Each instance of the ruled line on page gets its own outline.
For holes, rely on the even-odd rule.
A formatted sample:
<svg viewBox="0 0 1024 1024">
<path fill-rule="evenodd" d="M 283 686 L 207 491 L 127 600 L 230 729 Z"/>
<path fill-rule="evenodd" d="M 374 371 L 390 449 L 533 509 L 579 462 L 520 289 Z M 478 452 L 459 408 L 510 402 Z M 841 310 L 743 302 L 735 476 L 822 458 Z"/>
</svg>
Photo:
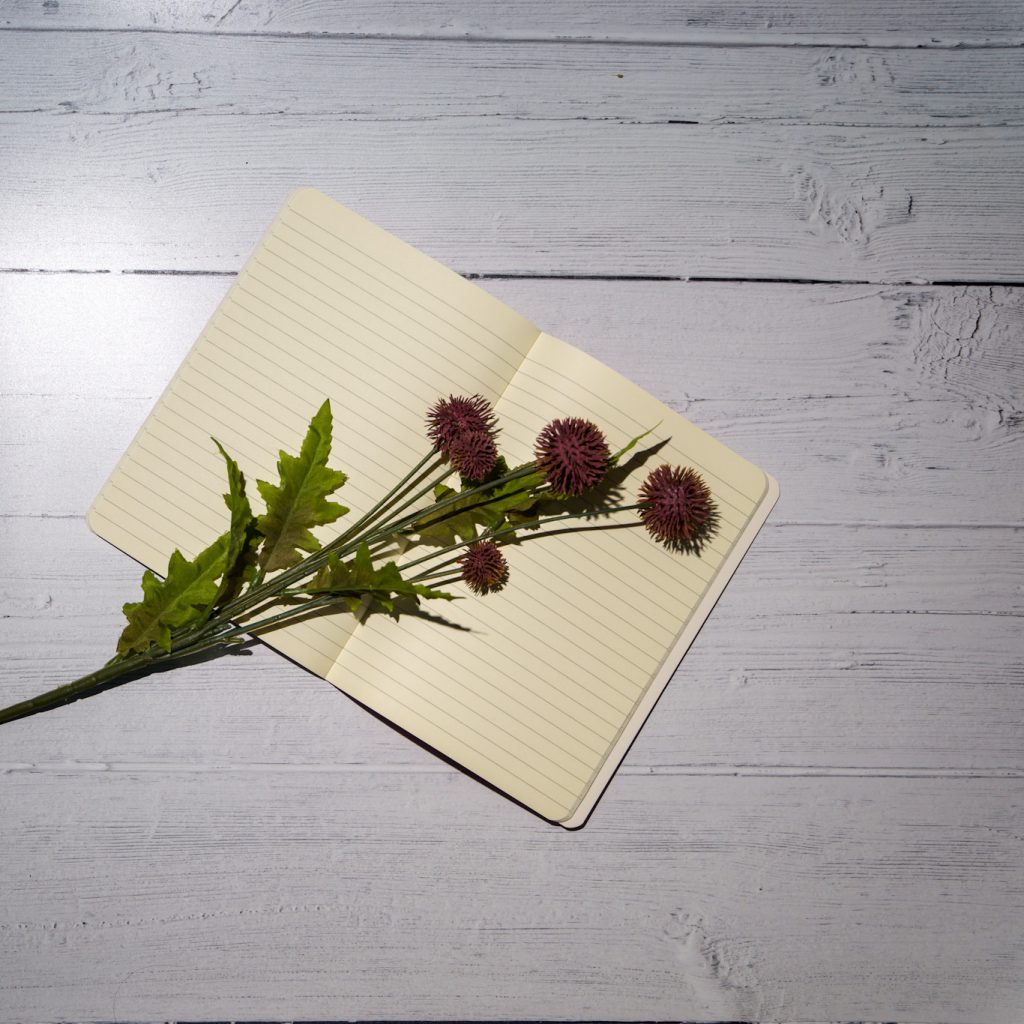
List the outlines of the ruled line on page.
<svg viewBox="0 0 1024 1024">
<path fill-rule="evenodd" d="M 393 264 L 382 262 L 377 255 L 356 246 L 350 237 L 345 237 L 317 222 L 299 210 L 296 203 L 289 203 L 281 220 L 287 226 L 289 216 L 296 216 L 312 227 L 323 232 L 340 244 L 341 250 L 356 254 L 360 257 L 359 266 L 337 250 L 327 249 L 335 258 L 353 266 L 387 288 L 390 293 L 400 295 L 406 300 L 435 315 L 432 310 L 378 277 L 371 275 L 365 268 L 365 261 L 369 261 L 380 267 L 386 272 L 406 282 L 414 288 L 450 310 L 462 320 L 470 322 L 500 342 L 506 342 L 505 338 L 488 325 L 470 316 L 463 305 L 453 303 L 426 288 L 422 283 L 397 270 Z M 535 335 L 540 332 L 520 318 L 528 333 Z M 520 363 L 511 360 L 507 365 L 509 371 L 516 372 Z M 457 278 L 456 274 L 430 260 L 434 266 Z M 512 313 L 492 298 L 493 303 L 507 313 Z M 475 293 L 463 289 L 462 298 Z M 445 321 L 454 329 L 462 331 L 450 321 Z M 352 217 L 351 210 L 341 216 Z M 417 257 L 430 259 L 416 252 Z"/>
<path fill-rule="evenodd" d="M 765 481 L 762 473 L 627 381 L 600 364 L 589 364 L 599 382 L 596 389 L 588 385 L 588 358 L 551 338 L 551 344 L 542 336 L 509 391 L 520 385 L 533 402 L 552 390 L 563 398 L 596 402 L 613 422 L 626 415 L 639 425 L 649 416 L 663 410 L 670 413 L 659 432 L 670 435 L 670 441 L 658 454 L 671 462 L 699 465 L 707 473 L 713 494 L 721 506 L 724 490 L 744 500 L 742 505 L 733 504 L 733 512 L 745 512 L 741 522 L 723 514 L 715 545 L 707 545 L 700 561 L 707 564 L 709 572 L 704 590 L 697 600 L 681 604 L 676 637 L 681 636 L 695 615 L 701 610 L 704 596 L 755 511 L 761 495 L 754 496 L 741 484 L 744 479 Z M 648 565 L 654 558 L 672 572 L 680 560 L 675 560 L 659 546 L 647 543 Z M 631 716 L 625 716 L 614 742 L 625 731 Z M 560 364 L 564 358 L 571 363 L 573 372 L 567 373 Z M 674 640 L 665 649 L 662 661 L 676 648 Z M 656 673 L 652 673 L 644 688 L 645 694 Z M 597 776 L 602 765 L 596 765 L 593 778 Z M 641 476 L 649 470 L 645 468 L 635 475 Z M 692 564 L 693 558 L 685 558 L 685 563 Z M 608 538 L 613 544 L 618 538 Z"/>
<path fill-rule="evenodd" d="M 370 346 L 362 335 L 367 335 L 397 350 L 398 358 L 386 355 L 379 344 L 374 354 L 375 362 L 384 361 L 401 374 L 430 388 L 432 394 L 443 393 L 447 390 L 464 388 L 468 383 L 473 390 L 483 389 L 493 393 L 496 382 L 486 382 L 462 366 L 461 379 L 457 381 L 443 370 L 436 359 L 411 356 L 387 337 L 321 297 L 314 299 L 335 315 L 327 316 L 313 308 L 308 302 L 290 297 L 289 307 L 324 323 L 330 331 L 345 336 L 358 345 Z M 259 288 L 259 294 L 243 285 L 240 290 L 248 295 L 275 293 L 284 299 L 285 294 L 271 284 L 264 275 L 258 275 L 251 268 L 246 274 L 246 282 L 255 281 Z M 286 284 L 292 289 L 312 295 L 309 291 L 296 284 L 292 279 L 275 272 L 273 276 L 276 282 Z M 359 350 L 348 347 L 347 359 L 356 361 L 369 369 L 370 364 L 353 354 Z M 420 374 L 414 374 L 408 365 L 409 361 L 420 366 Z M 282 305 L 274 307 L 276 312 L 287 314 L 288 307 Z M 268 266 L 261 261 L 255 260 L 260 270 L 267 270 Z M 293 312 L 290 318 L 296 323 L 303 323 Z M 424 376 L 436 379 L 434 383 L 427 385 Z"/>
<path fill-rule="evenodd" d="M 391 438 L 404 449 L 413 442 L 408 439 L 402 442 L 388 427 L 388 410 L 370 401 L 365 397 L 365 393 L 371 386 L 368 382 L 357 376 L 350 373 L 345 377 L 341 378 L 321 367 L 319 374 L 320 380 L 315 384 L 294 373 L 291 374 L 291 380 L 297 384 L 301 383 L 310 389 L 312 395 L 318 388 L 320 396 L 325 394 L 324 379 L 330 383 L 330 390 L 333 397 L 332 408 L 337 407 L 338 394 L 345 394 L 354 404 L 366 409 L 373 409 L 371 415 L 376 421 L 381 422 L 380 434 Z M 247 333 L 251 337 L 273 345 L 272 339 L 230 316 L 226 313 L 223 318 L 239 325 L 235 330 L 239 333 Z M 258 351 L 249 344 L 243 344 L 221 324 L 213 325 L 211 329 L 235 342 L 250 351 Z M 283 338 L 296 343 L 302 346 L 301 338 L 279 329 L 277 333 Z M 301 365 L 315 374 L 317 370 L 312 363 L 302 363 Z M 353 391 L 348 382 L 354 382 L 362 385 L 361 389 Z M 407 424 L 403 424 L 407 433 L 412 432 L 413 428 Z M 410 416 L 414 415 L 414 410 L 406 409 Z M 235 307 L 247 311 L 244 307 L 240 307 L 236 300 Z M 374 460 L 375 464 L 384 468 L 379 461 Z"/>
<path fill-rule="evenodd" d="M 502 397 L 502 440 L 507 446 L 511 442 L 516 459 L 532 459 L 532 450 L 538 430 L 538 423 L 535 416 L 530 424 L 509 414 L 509 408 L 526 408 L 512 393 L 508 392 Z M 599 420 L 608 435 L 623 441 L 631 436 L 629 430 L 610 422 L 615 413 L 611 413 Z M 719 515 L 724 529 L 741 527 L 742 523 L 733 513 L 724 515 Z M 724 551 L 728 545 L 721 542 L 721 534 L 717 534 L 707 543 L 710 549 Z M 579 414 L 585 411 L 580 405 L 561 403 L 566 415 Z M 666 432 L 659 431 L 659 436 L 650 438 L 650 445 L 666 440 Z M 663 462 L 672 448 L 661 448 L 658 461 Z M 675 456 L 683 461 L 689 461 L 684 451 L 680 448 Z M 636 488 L 627 495 L 633 500 Z M 563 392 L 558 397 L 568 398 Z M 614 449 L 615 445 L 610 443 L 610 448 Z"/>
<path fill-rule="evenodd" d="M 474 745 L 466 741 L 465 733 L 467 729 L 484 740 L 485 744 L 490 743 L 491 749 L 500 751 L 512 759 L 521 763 L 528 773 L 534 772 L 544 780 L 570 797 L 574 796 L 573 790 L 540 772 L 529 762 L 523 760 L 516 754 L 492 743 L 489 737 L 458 722 L 459 733 L 451 733 L 448 727 L 452 724 L 442 716 L 439 720 L 432 719 L 408 703 L 408 698 L 404 701 L 389 690 L 379 689 L 379 695 L 386 701 L 391 701 L 410 710 L 418 719 L 445 733 L 458 743 L 460 747 L 472 750 L 482 758 L 500 768 L 504 767 L 505 762 L 497 760 L 481 750 L 479 744 Z M 548 789 L 533 785 L 534 790 L 549 798 L 561 801 L 565 797 L 554 797 Z M 421 696 L 414 691 L 400 684 L 400 688 L 415 698 Z M 401 717 L 389 713 L 386 717 L 393 721 Z M 431 744 L 442 751 L 445 745 L 434 742 Z M 360 654 L 353 654 L 354 660 L 362 660 Z"/>
<path fill-rule="evenodd" d="M 384 357 L 371 363 L 362 357 L 360 350 L 363 346 L 358 336 L 314 313 L 309 314 L 324 322 L 332 334 L 326 334 L 321 330 L 316 330 L 296 315 L 296 311 L 310 312 L 305 306 L 295 301 L 288 303 L 271 303 L 268 296 L 276 291 L 267 281 L 249 273 L 243 283 L 239 285 L 239 295 L 252 299 L 266 307 L 274 313 L 287 319 L 297 333 L 286 331 L 280 325 L 261 317 L 270 326 L 283 336 L 291 338 L 310 351 L 316 351 L 308 339 L 315 338 L 329 346 L 336 343 L 339 336 L 349 339 L 353 344 L 348 346 L 344 354 L 346 360 L 342 363 L 326 354 L 320 356 L 319 361 L 336 367 L 343 376 L 368 386 L 381 360 L 398 369 L 398 364 Z M 417 416 L 418 409 L 395 397 L 384 414 L 392 419 L 396 414 L 405 413 L 409 419 Z M 234 301 L 239 309 L 258 317 L 256 313 L 247 306 L 242 304 L 236 296 Z M 369 379 L 353 372 L 352 363 L 369 373 Z M 408 380 L 418 385 L 422 383 L 422 377 L 405 373 Z M 253 290 L 248 287 L 248 281 L 255 281 L 259 290 Z"/>
<path fill-rule="evenodd" d="M 334 295 L 344 297 L 348 303 L 378 319 L 388 327 L 404 335 L 418 345 L 423 343 L 422 335 L 415 334 L 396 323 L 383 317 L 370 306 L 356 301 L 352 293 L 357 292 L 365 294 L 368 300 L 378 301 L 376 293 L 368 291 L 353 279 L 341 274 L 337 269 L 301 250 L 281 235 L 275 233 L 271 235 L 275 242 L 286 246 L 346 284 L 348 288 L 343 290 L 306 270 L 298 263 L 285 257 L 268 245 L 264 254 L 280 260 L 291 267 L 307 280 L 320 284 Z M 487 372 L 493 372 L 489 361 L 481 356 L 481 350 L 490 355 L 497 355 L 513 372 L 516 367 L 495 349 L 480 339 L 473 338 L 474 345 L 469 347 L 455 343 L 450 334 L 442 335 L 438 330 L 422 320 L 407 313 L 403 317 L 421 331 L 439 337 L 447 347 L 455 348 L 463 358 L 471 359 Z M 442 320 L 443 324 L 453 332 L 463 333 L 452 321 Z"/>
<path fill-rule="evenodd" d="M 217 352 L 222 351 L 215 345 L 210 345 L 195 354 L 195 358 L 190 361 L 190 372 L 198 373 L 210 379 L 210 373 L 203 374 L 201 367 L 203 362 L 209 362 L 221 372 L 233 378 L 244 389 L 273 401 L 272 397 L 263 389 L 256 386 L 241 373 L 220 364 L 210 355 L 211 351 Z M 349 493 L 354 489 L 368 499 L 373 498 L 379 491 L 377 487 L 372 491 L 351 480 L 351 475 L 346 468 L 348 464 L 345 457 L 351 454 L 346 451 L 334 451 L 331 460 L 332 465 L 347 472 L 350 480 L 345 483 Z M 395 466 L 386 466 L 376 459 L 369 458 L 364 455 L 364 460 L 380 470 L 382 475 L 379 480 L 389 479 L 395 470 Z M 289 439 L 273 437 L 279 451 L 291 443 L 295 432 L 289 429 Z M 390 430 L 382 429 L 379 433 L 398 443 L 399 439 Z M 263 473 L 268 476 L 275 471 L 268 467 Z M 275 416 L 274 420 L 282 426 L 287 426 Z M 304 430 L 306 425 L 303 421 L 301 429 Z"/>
<path fill-rule="evenodd" d="M 501 725 L 463 705 L 462 715 L 453 713 L 452 706 L 459 702 L 449 694 L 435 688 L 421 687 L 417 679 L 407 671 L 399 672 L 386 680 L 377 665 L 366 659 L 367 648 L 360 646 L 346 662 L 350 665 L 355 660 L 363 660 L 370 670 L 363 679 L 368 690 L 390 699 L 397 699 L 415 713 L 415 702 L 427 708 L 419 713 L 425 722 L 448 730 L 457 729 L 453 736 L 465 738 L 468 732 L 482 739 L 495 751 L 505 755 L 506 764 L 518 763 L 517 771 L 522 773 L 524 768 L 572 795 L 585 780 L 585 776 L 576 774 L 559 761 L 556 752 L 541 753 L 536 747 L 536 733 L 529 732 L 532 743 L 517 735 L 506 717 Z M 538 767 L 538 758 L 544 765 Z"/>
<path fill-rule="evenodd" d="M 714 458 L 715 465 L 703 467 L 712 478 L 735 497 L 734 509 L 746 518 L 762 497 L 765 474 L 633 383 L 579 350 L 544 334 L 538 342 L 517 378 L 524 392 L 532 391 L 531 398 L 538 401 L 545 392 L 553 392 L 560 398 L 569 398 L 583 405 L 591 401 L 601 404 L 600 416 L 628 436 L 633 429 L 654 430 L 650 438 L 651 444 L 662 438 L 700 467 L 702 458 Z M 612 394 L 603 394 L 581 381 L 569 379 L 564 366 L 572 366 L 573 372 L 583 374 L 589 371 L 604 377 Z M 652 424 L 646 418 L 660 414 L 663 422 Z M 752 492 L 745 489 L 744 480 L 757 488 Z"/>
</svg>

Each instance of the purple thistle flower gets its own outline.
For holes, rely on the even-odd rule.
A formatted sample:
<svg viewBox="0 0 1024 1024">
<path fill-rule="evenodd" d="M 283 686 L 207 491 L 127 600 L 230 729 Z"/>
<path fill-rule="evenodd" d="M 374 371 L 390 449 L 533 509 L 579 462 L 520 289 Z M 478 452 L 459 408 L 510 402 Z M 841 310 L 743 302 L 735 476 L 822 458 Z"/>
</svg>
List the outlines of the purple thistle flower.
<svg viewBox="0 0 1024 1024">
<path fill-rule="evenodd" d="M 555 419 L 542 430 L 535 444 L 535 459 L 553 490 L 559 494 L 573 496 L 581 494 L 601 481 L 608 468 L 610 452 L 602 432 L 594 423 L 578 418 Z"/>
<path fill-rule="evenodd" d="M 693 468 L 672 467 L 666 464 L 652 471 L 640 488 L 639 501 L 645 506 L 638 512 L 643 524 L 655 539 L 672 549 L 695 551 L 719 526 L 718 508 L 705 481 Z"/>
<path fill-rule="evenodd" d="M 448 456 L 453 467 L 466 479 L 472 481 L 482 481 L 495 467 L 498 457 L 497 447 L 491 434 L 484 431 L 474 430 L 464 432 L 455 437 L 449 445 Z"/>
<path fill-rule="evenodd" d="M 469 546 L 465 555 L 457 560 L 461 567 L 462 578 L 475 593 L 483 595 L 501 590 L 508 580 L 509 572 L 507 561 L 495 543 L 489 540 L 475 543 Z"/>
<path fill-rule="evenodd" d="M 495 415 L 489 402 L 479 394 L 469 397 L 452 395 L 445 399 L 439 399 L 429 410 L 426 423 L 428 436 L 435 449 L 446 458 L 451 458 L 451 447 L 455 440 L 464 433 L 481 432 L 493 437 L 495 430 Z"/>
</svg>

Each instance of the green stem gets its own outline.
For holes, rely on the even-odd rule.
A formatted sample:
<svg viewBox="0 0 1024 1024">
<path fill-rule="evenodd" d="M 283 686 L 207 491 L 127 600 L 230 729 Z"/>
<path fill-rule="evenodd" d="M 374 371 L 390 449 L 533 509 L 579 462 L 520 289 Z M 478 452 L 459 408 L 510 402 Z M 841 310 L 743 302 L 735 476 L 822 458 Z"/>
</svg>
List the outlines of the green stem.
<svg viewBox="0 0 1024 1024">
<path fill-rule="evenodd" d="M 434 490 L 437 485 L 442 483 L 452 475 L 453 471 L 450 467 L 446 467 L 444 471 L 438 476 L 431 480 L 426 486 L 422 488 L 405 501 L 399 508 L 393 510 L 392 516 L 397 516 L 418 501 L 418 500 Z"/>
<path fill-rule="evenodd" d="M 290 618 L 297 618 L 308 613 L 312 609 L 323 607 L 340 601 L 344 594 L 337 592 L 307 601 L 278 613 L 259 620 L 230 628 L 211 637 L 196 639 L 193 643 L 176 653 L 183 655 L 192 655 L 219 645 L 240 635 L 250 634 L 273 625 L 279 624 Z M 352 594 L 358 593 L 352 590 Z"/>
<path fill-rule="evenodd" d="M 174 656 L 161 653 L 155 656 L 147 652 L 109 663 L 96 671 L 30 699 L 14 704 L 0 711 L 0 724 L 7 723 L 67 704 L 94 693 L 123 676 L 127 676 L 165 660 L 171 660 Z"/>
<path fill-rule="evenodd" d="M 645 506 L 641 503 L 628 505 L 608 507 L 579 513 L 569 513 L 557 516 L 539 517 L 495 530 L 486 531 L 470 541 L 461 541 L 434 551 L 417 559 L 404 563 L 400 568 L 405 572 L 418 565 L 438 557 L 484 541 L 497 539 L 506 536 L 513 535 L 520 530 L 546 526 L 550 524 L 569 520 L 595 518 L 613 513 L 635 510 Z M 456 559 L 452 559 L 439 565 L 448 564 Z M 431 568 L 427 573 L 435 571 Z"/>
<path fill-rule="evenodd" d="M 184 642 L 171 651 L 153 650 L 112 661 L 95 671 L 37 696 L 0 710 L 0 724 L 4 724 L 64 705 L 94 694 L 111 684 L 142 671 L 184 659 L 220 645 L 240 635 L 261 630 L 307 613 L 312 609 L 324 607 L 339 601 L 343 594 L 333 594 L 311 600 L 260 620 L 224 630 L 223 625 L 211 636 L 208 628 L 195 632 L 194 637 L 183 636 Z"/>
<path fill-rule="evenodd" d="M 430 585 L 434 590 L 463 581 L 462 573 L 437 581 L 431 582 Z"/>
<path fill-rule="evenodd" d="M 478 540 L 494 540 L 503 536 L 512 535 L 521 530 L 544 526 L 559 522 L 580 519 L 592 519 L 613 513 L 636 510 L 646 507 L 642 502 L 634 504 L 601 508 L 596 510 L 577 513 L 569 513 L 557 516 L 539 517 L 532 520 L 526 520 L 517 524 L 483 534 Z"/>
<path fill-rule="evenodd" d="M 242 634 L 251 634 L 259 630 L 305 614 L 311 609 L 322 607 L 338 602 L 344 594 L 336 593 L 308 601 L 256 622 L 246 623 L 224 632 L 217 631 L 214 635 L 205 638 L 201 635 L 197 636 L 193 645 L 182 649 L 183 653 L 196 653 Z M 422 563 L 479 542 L 514 534 L 524 528 L 538 527 L 570 520 L 594 518 L 615 512 L 628 511 L 643 507 L 640 503 L 590 511 L 538 518 L 498 530 L 487 531 L 475 540 L 460 542 L 430 553 L 403 566 L 403 571 Z M 415 578 L 419 580 L 437 575 L 444 567 L 457 561 L 457 556 L 437 564 Z M 436 584 L 437 587 L 459 581 L 462 575 L 454 575 Z M 278 594 L 301 593 L 284 591 Z"/>
<path fill-rule="evenodd" d="M 462 555 L 456 555 L 451 558 L 445 560 L 432 567 L 428 567 L 416 576 L 412 578 L 411 582 L 420 582 L 448 571 L 450 566 L 459 561 Z M 403 572 L 409 566 L 403 566 Z M 441 554 L 440 550 L 437 554 Z"/>
<path fill-rule="evenodd" d="M 407 516 L 395 519 L 406 508 L 428 493 L 451 474 L 450 468 L 391 513 L 392 517 L 355 537 L 352 528 L 324 548 L 310 555 L 298 565 L 274 577 L 256 591 L 251 589 L 218 613 L 218 619 L 228 616 L 234 617 L 270 594 L 276 594 L 279 587 L 288 585 L 310 575 L 322 566 L 332 552 L 343 558 L 353 553 L 364 542 L 371 545 L 419 521 L 427 513 L 431 514 L 430 523 L 437 522 L 446 517 L 435 513 L 446 513 L 466 498 L 532 474 L 536 468 L 532 463 L 497 479 L 464 491 L 458 491 L 447 498 L 425 509 L 418 509 Z"/>
<path fill-rule="evenodd" d="M 404 530 L 414 525 L 420 527 L 436 524 L 446 518 L 449 511 L 462 512 L 473 506 L 454 508 L 467 498 L 528 476 L 535 472 L 536 468 L 532 463 L 522 468 L 497 479 L 466 490 L 459 491 L 439 502 L 424 509 L 420 509 L 398 521 L 390 520 L 375 532 L 363 538 L 371 543 L 383 536 Z M 477 504 L 484 507 L 489 502 L 485 500 Z"/>
<path fill-rule="evenodd" d="M 327 545 L 324 550 L 333 550 L 347 542 L 386 511 L 399 500 L 428 473 L 432 472 L 443 462 L 434 449 L 426 456 L 367 513 L 351 527 Z M 432 459 L 434 464 L 428 466 Z M 450 475 L 450 470 L 445 475 Z"/>
</svg>

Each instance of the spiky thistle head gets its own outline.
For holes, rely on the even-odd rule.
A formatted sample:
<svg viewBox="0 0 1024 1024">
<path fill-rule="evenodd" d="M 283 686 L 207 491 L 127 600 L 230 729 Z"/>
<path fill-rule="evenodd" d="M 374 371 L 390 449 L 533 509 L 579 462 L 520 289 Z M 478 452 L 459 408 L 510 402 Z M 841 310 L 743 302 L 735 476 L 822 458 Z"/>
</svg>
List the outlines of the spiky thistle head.
<svg viewBox="0 0 1024 1024">
<path fill-rule="evenodd" d="M 674 550 L 695 551 L 717 530 L 719 523 L 718 508 L 707 485 L 698 472 L 691 467 L 673 467 L 666 464 L 652 470 L 639 490 L 639 502 L 644 506 L 638 511 L 643 524 L 655 539 Z"/>
<path fill-rule="evenodd" d="M 426 423 L 428 436 L 435 449 L 446 458 L 451 458 L 451 446 L 464 433 L 485 433 L 493 438 L 495 431 L 495 415 L 489 402 L 479 394 L 468 397 L 451 395 L 447 398 L 439 399 L 428 411 Z"/>
<path fill-rule="evenodd" d="M 448 456 L 453 467 L 466 479 L 474 482 L 483 480 L 494 468 L 498 459 L 498 452 L 493 436 L 488 432 L 477 430 L 463 432 L 453 439 L 449 447 Z"/>
<path fill-rule="evenodd" d="M 462 578 L 475 593 L 483 595 L 501 590 L 507 582 L 509 574 L 508 564 L 498 545 L 488 540 L 474 543 L 467 548 L 465 555 L 458 559 L 461 569 Z"/>
<path fill-rule="evenodd" d="M 601 430 L 594 423 L 575 417 L 554 420 L 544 427 L 537 439 L 534 451 L 536 462 L 554 491 L 560 494 L 572 496 L 581 494 L 600 483 L 609 467 L 610 451 Z"/>
</svg>

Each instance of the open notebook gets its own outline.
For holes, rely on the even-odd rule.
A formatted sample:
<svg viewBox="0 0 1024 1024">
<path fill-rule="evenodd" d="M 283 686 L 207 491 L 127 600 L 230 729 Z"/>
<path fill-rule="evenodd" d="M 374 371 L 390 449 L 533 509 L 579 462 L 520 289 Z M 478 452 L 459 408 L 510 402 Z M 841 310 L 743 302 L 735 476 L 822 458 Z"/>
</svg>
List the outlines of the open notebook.
<svg viewBox="0 0 1024 1024">
<path fill-rule="evenodd" d="M 499 594 L 445 604 L 442 614 L 469 629 L 453 630 L 418 618 L 328 616 L 264 636 L 266 642 L 549 820 L 574 828 L 584 821 L 777 498 L 773 479 L 621 376 L 582 352 L 544 333 L 474 285 L 313 189 L 291 195 L 94 502 L 87 519 L 94 532 L 159 573 L 176 546 L 190 559 L 225 529 L 223 465 L 211 434 L 236 458 L 247 478 L 274 480 L 277 450 L 297 451 L 312 412 L 329 396 L 335 413 L 332 464 L 350 475 L 339 496 L 353 512 L 320 535 L 324 542 L 367 509 L 426 452 L 423 418 L 438 396 L 479 393 L 494 403 L 501 428 L 500 445 L 510 464 L 529 460 L 538 430 L 553 417 L 578 416 L 600 424 L 614 449 L 653 425 L 668 444 L 625 486 L 631 495 L 649 470 L 662 462 L 694 466 L 703 474 L 721 511 L 721 529 L 699 556 L 668 553 L 640 529 L 581 531 L 509 548 L 511 583 Z"/>
</svg>

